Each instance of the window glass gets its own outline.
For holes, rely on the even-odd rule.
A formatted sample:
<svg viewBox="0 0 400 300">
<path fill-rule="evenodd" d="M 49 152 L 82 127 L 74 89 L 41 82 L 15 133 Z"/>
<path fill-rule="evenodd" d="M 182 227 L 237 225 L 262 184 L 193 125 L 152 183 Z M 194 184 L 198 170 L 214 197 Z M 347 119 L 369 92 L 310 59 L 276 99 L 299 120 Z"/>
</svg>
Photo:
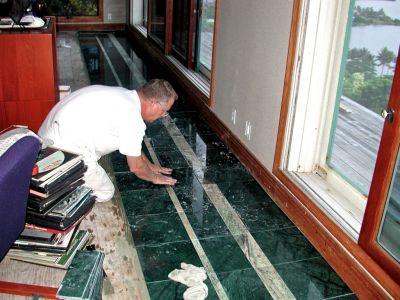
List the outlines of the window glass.
<svg viewBox="0 0 400 300">
<path fill-rule="evenodd" d="M 46 15 L 64 16 L 68 17 L 87 16 L 99 16 L 99 0 L 53 0 L 46 2 Z"/>
<path fill-rule="evenodd" d="M 182 58 L 186 58 L 187 54 L 188 38 L 188 33 L 190 17 L 190 1 L 184 0 L 177 0 L 173 2 L 173 19 L 172 23 L 173 27 L 172 34 L 172 47 Z"/>
<path fill-rule="evenodd" d="M 201 13 L 199 30 L 200 34 L 200 45 L 199 54 L 200 68 L 204 68 L 209 71 L 211 70 L 212 57 L 213 39 L 214 28 L 215 14 L 215 0 L 203 0 L 201 6 L 202 15 Z"/>
<path fill-rule="evenodd" d="M 165 25 L 166 7 L 166 1 L 157 1 L 153 0 L 152 2 L 151 0 L 150 22 L 151 22 L 150 27 L 150 35 L 158 42 L 162 45 L 164 45 L 165 35 L 165 29 L 166 23 Z"/>
<path fill-rule="evenodd" d="M 400 0 L 392 1 L 360 1 L 355 1 L 352 13 L 352 19 L 348 26 L 337 95 L 336 106 L 327 158 L 328 165 L 332 168 L 363 194 L 368 195 L 383 127 L 383 119 L 380 115 L 382 109 L 386 109 L 393 81 L 394 69 L 400 41 Z"/>
<path fill-rule="evenodd" d="M 399 237 L 400 229 L 400 168 L 399 164 L 400 156 L 397 157 L 396 166 L 394 172 L 385 210 L 383 217 L 383 221 L 381 225 L 380 231 L 378 235 L 378 241 L 390 254 L 393 258 L 400 262 L 400 241 Z"/>
</svg>

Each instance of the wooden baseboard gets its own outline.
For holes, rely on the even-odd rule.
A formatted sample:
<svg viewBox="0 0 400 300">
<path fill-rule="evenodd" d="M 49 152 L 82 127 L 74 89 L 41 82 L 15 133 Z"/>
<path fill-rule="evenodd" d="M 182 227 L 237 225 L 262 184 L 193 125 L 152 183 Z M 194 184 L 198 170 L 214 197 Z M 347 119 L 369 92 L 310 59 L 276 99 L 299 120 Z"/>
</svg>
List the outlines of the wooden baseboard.
<svg viewBox="0 0 400 300">
<path fill-rule="evenodd" d="M 203 94 L 199 92 L 195 86 L 177 72 L 176 68 L 168 62 L 161 50 L 133 27 L 129 27 L 128 32 L 130 37 L 138 48 L 153 64 L 158 66 L 171 76 L 168 80 L 172 80 L 176 82 L 177 87 L 181 87 L 179 92 L 187 96 L 208 124 L 239 159 L 275 202 L 296 225 L 309 240 L 330 265 L 357 295 L 361 299 L 400 299 L 400 287 L 372 260 L 370 256 L 348 236 L 320 209 L 313 203 L 304 203 L 293 194 L 288 187 L 276 176 L 266 169 L 254 155 L 213 112 L 209 107 Z"/>
</svg>

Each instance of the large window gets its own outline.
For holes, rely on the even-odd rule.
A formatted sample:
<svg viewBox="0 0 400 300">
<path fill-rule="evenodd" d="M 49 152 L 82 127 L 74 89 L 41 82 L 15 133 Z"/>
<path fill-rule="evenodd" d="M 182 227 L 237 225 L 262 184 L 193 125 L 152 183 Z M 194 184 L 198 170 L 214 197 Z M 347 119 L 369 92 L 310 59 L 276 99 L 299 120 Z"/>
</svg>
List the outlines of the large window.
<svg viewBox="0 0 400 300">
<path fill-rule="evenodd" d="M 71 17 L 82 16 L 99 16 L 99 0 L 53 0 L 51 1 L 47 1 L 46 4 L 48 14 L 51 15 Z"/>
<path fill-rule="evenodd" d="M 357 240 L 360 231 L 382 134 L 383 122 L 380 111 L 387 108 L 390 93 L 393 83 L 393 74 L 400 38 L 400 1 L 313 1 L 303 1 L 303 17 L 300 29 L 297 52 L 302 62 L 296 66 L 286 136 L 286 143 L 281 166 L 327 211 Z"/>
<path fill-rule="evenodd" d="M 283 149 L 277 156 L 274 166 L 274 172 L 308 208 L 318 215 L 321 209 L 341 227 L 387 271 L 395 278 L 400 278 L 400 256 L 398 235 L 400 231 L 400 201 L 398 195 L 400 184 L 399 167 L 400 119 L 397 113 L 400 109 L 400 61 L 398 57 L 400 42 L 400 1 L 362 1 L 354 0 L 326 1 L 302 0 L 296 45 L 293 49 L 290 92 L 283 103 L 283 117 L 287 121 L 281 123 L 277 149 Z M 329 221 L 323 220 L 325 226 L 331 226 Z"/>
<path fill-rule="evenodd" d="M 215 0 L 194 0 L 186 1 L 173 0 L 172 28 L 172 53 L 175 57 L 183 62 L 188 68 L 193 69 L 209 78 L 211 69 L 212 58 L 213 40 L 215 13 Z"/>
<path fill-rule="evenodd" d="M 216 0 L 162 0 L 158 1 L 154 0 L 131 0 L 131 22 L 142 32 L 147 29 L 147 35 L 161 47 L 166 54 L 171 55 L 178 61 L 188 69 L 200 74 L 208 81 L 211 77 L 214 35 L 214 28 L 216 9 Z M 138 11 L 142 12 L 139 17 Z"/>
<path fill-rule="evenodd" d="M 42 2 L 46 3 L 45 4 L 45 14 L 57 16 L 57 23 L 86 22 L 99 22 L 103 21 L 103 0 L 47 0 Z M 35 0 L 33 6 L 41 1 L 39 0 Z"/>
</svg>

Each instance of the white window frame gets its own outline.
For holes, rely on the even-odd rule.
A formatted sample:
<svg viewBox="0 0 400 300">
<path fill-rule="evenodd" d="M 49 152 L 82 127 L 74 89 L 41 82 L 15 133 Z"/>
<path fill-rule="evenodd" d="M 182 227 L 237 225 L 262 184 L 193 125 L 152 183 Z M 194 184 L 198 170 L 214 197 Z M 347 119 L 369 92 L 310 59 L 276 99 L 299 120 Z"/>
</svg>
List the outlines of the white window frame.
<svg viewBox="0 0 400 300">
<path fill-rule="evenodd" d="M 296 61 L 292 83 L 287 131 L 281 167 L 294 181 L 304 189 L 319 206 L 323 209 L 351 236 L 357 241 L 367 200 L 359 191 L 348 183 L 326 164 L 326 160 L 336 99 L 342 55 L 351 0 L 303 0 L 298 42 L 296 49 Z"/>
</svg>

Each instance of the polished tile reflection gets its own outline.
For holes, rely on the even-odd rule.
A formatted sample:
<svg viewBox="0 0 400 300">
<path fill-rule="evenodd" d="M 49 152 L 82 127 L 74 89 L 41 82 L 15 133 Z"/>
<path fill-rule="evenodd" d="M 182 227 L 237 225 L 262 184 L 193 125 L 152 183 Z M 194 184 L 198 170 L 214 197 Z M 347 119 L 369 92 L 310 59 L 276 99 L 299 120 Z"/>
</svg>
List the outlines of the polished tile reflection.
<svg viewBox="0 0 400 300">
<path fill-rule="evenodd" d="M 180 266 L 181 261 L 202 267 L 202 260 L 181 219 L 187 218 L 198 242 L 212 266 L 213 272 L 229 299 L 273 299 L 261 275 L 277 274 L 296 299 L 357 299 L 350 290 L 296 227 L 265 192 L 235 156 L 209 127 L 185 98 L 181 97 L 170 111 L 171 125 L 164 119 L 147 125 L 146 136 L 152 149 L 148 149 L 143 143 L 143 151 L 148 155 L 154 153 L 161 165 L 175 169 L 171 175 L 178 180 L 172 190 L 184 212 L 178 212 L 171 199 L 171 193 L 163 186 L 158 186 L 139 179 L 129 171 L 125 157 L 117 151 L 111 154 L 113 168 L 147 286 L 152 299 L 181 299 L 186 287 L 168 279 L 168 273 Z M 92 83 L 115 85 L 119 82 L 127 88 L 134 89 L 143 81 L 161 75 L 160 71 L 146 64 L 133 52 L 125 37 L 117 35 L 117 40 L 141 74 L 134 73 L 127 66 L 108 34 L 82 34 L 81 44 Z M 210 277 L 205 282 L 209 289 L 208 299 L 219 299 Z M 111 66 L 107 63 L 106 56 L 110 58 L 113 68 L 118 71 L 118 79 L 111 71 Z M 261 250 L 264 257 L 259 257 Z M 226 201 L 227 205 L 219 206 Z"/>
</svg>

